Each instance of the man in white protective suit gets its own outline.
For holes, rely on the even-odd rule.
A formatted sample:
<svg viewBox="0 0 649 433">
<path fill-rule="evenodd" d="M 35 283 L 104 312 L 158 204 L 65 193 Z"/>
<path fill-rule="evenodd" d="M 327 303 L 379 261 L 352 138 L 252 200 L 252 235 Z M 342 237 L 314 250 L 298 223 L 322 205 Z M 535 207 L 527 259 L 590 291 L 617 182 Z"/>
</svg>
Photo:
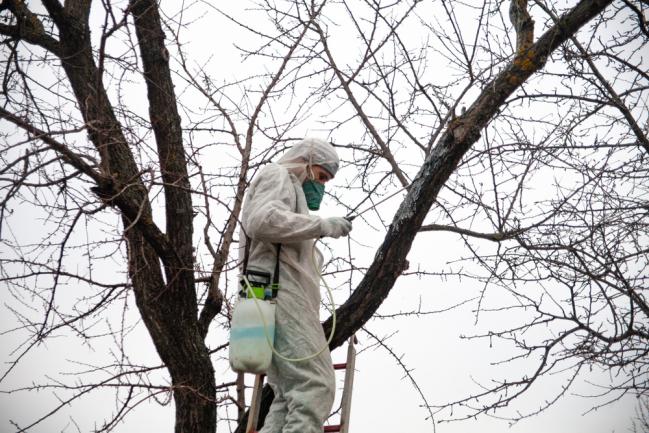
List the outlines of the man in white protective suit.
<svg viewBox="0 0 649 433">
<path fill-rule="evenodd" d="M 324 194 L 324 184 L 335 176 L 339 165 L 339 159 L 334 148 L 328 142 L 315 138 L 305 138 L 290 149 L 275 163 L 268 164 L 254 179 L 249 188 L 242 212 L 242 232 L 240 252 L 243 258 L 246 241 L 250 242 L 249 249 L 248 268 L 273 273 L 275 269 L 279 243 L 279 289 L 277 293 L 275 350 L 285 357 L 295 359 L 307 357 L 326 347 L 326 341 L 319 317 L 320 300 L 320 271 L 323 260 L 322 255 L 314 246 L 315 240 L 324 236 L 337 238 L 348 235 L 352 228 L 351 222 L 341 217 L 324 218 L 309 214 L 309 209 L 317 210 Z M 317 357 L 304 361 L 290 362 L 274 354 L 267 376 L 275 396 L 261 433 L 322 433 L 324 421 L 331 411 L 335 392 L 335 378 L 329 349 L 325 348 Z"/>
</svg>

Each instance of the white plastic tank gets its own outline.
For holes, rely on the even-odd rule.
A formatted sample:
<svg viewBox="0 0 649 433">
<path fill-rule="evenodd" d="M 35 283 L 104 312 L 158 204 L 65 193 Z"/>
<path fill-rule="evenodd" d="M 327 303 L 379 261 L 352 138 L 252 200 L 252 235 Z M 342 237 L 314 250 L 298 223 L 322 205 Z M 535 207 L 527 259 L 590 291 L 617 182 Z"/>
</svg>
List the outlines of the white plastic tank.
<svg viewBox="0 0 649 433">
<path fill-rule="evenodd" d="M 229 350 L 229 359 L 231 367 L 234 371 L 258 374 L 265 374 L 272 360 L 272 344 L 274 344 L 275 324 L 275 310 L 276 306 L 274 301 L 262 300 L 250 298 L 240 298 L 235 306 L 232 317 L 231 324 Z"/>
</svg>

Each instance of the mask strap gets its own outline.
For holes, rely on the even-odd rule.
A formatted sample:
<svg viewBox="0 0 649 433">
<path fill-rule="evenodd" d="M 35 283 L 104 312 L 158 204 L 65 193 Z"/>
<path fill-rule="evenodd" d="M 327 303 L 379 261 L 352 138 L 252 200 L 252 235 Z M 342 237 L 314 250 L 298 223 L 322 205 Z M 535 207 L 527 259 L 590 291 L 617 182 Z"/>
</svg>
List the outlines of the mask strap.
<svg viewBox="0 0 649 433">
<path fill-rule="evenodd" d="M 313 142 L 310 146 L 309 152 L 309 156 L 307 168 L 307 179 L 309 179 L 314 180 L 315 176 L 312 169 L 313 165 L 313 157 L 314 145 Z"/>
</svg>

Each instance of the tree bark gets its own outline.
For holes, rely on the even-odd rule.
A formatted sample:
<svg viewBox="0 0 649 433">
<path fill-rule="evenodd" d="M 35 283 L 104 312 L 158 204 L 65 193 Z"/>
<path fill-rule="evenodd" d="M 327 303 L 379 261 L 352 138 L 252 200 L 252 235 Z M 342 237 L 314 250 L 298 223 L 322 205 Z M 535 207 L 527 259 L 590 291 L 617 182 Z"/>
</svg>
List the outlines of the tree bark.
<svg viewBox="0 0 649 433">
<path fill-rule="evenodd" d="M 148 193 L 135 160 L 121 129 L 103 85 L 101 71 L 94 62 L 88 23 L 89 1 L 68 2 L 63 10 L 55 0 L 44 2 L 60 31 L 59 47 L 62 64 L 70 82 L 91 139 L 101 157 L 101 172 L 107 181 L 98 188 L 121 211 L 128 246 L 129 274 L 133 284 L 136 303 L 158 353 L 170 373 L 176 409 L 176 433 L 215 432 L 216 425 L 215 378 L 208 351 L 199 332 L 197 322 L 197 305 L 193 273 L 192 240 L 192 206 L 180 125 L 157 6 L 154 2 L 140 1 L 131 4 L 142 56 L 150 106 L 151 123 L 155 134 L 165 192 L 167 235 L 160 232 L 153 222 Z M 164 279 L 160 262 L 164 265 Z"/>
<path fill-rule="evenodd" d="M 209 355 L 198 326 L 198 311 L 193 269 L 193 235 L 191 191 L 187 170 L 187 162 L 184 151 L 180 118 L 168 61 L 169 57 L 164 41 L 164 35 L 157 3 L 150 0 L 135 0 L 130 3 L 143 65 L 149 103 L 150 120 L 155 136 L 164 191 L 166 218 L 166 232 L 178 260 L 169 265 L 165 265 L 167 284 L 162 293 L 156 295 L 158 307 L 149 314 L 161 332 L 153 336 L 160 354 L 172 377 L 176 415 L 175 433 L 213 432 L 216 428 L 216 409 L 214 372 Z"/>
<path fill-rule="evenodd" d="M 461 158 L 478 139 L 481 131 L 493 118 L 506 99 L 534 73 L 544 66 L 549 55 L 580 28 L 612 2 L 611 0 L 584 0 L 567 13 L 532 46 L 516 55 L 504 70 L 489 83 L 477 99 L 463 115 L 450 122 L 445 132 L 431 153 L 426 159 L 408 191 L 389 228 L 386 236 L 365 276 L 349 299 L 337 310 L 338 318 L 337 331 L 330 345 L 332 349 L 339 346 L 369 320 L 387 296 L 398 277 L 404 269 L 407 255 L 423 221 L 439 192 L 457 166 Z M 331 318 L 324 323 L 325 333 L 331 328 Z"/>
</svg>

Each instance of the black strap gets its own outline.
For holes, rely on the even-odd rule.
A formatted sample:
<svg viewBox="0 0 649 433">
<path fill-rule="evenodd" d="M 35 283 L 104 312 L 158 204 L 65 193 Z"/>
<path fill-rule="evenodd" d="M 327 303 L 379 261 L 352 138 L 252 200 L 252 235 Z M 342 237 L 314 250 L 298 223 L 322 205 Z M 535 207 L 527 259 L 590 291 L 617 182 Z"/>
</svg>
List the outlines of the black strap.
<svg viewBox="0 0 649 433">
<path fill-rule="evenodd" d="M 246 234 L 245 238 L 246 242 L 244 251 L 243 270 L 242 268 L 244 275 L 247 270 L 249 257 L 250 246 L 251 240 Z"/>
<path fill-rule="evenodd" d="M 273 278 L 273 284 L 277 286 L 279 283 L 280 260 L 281 244 L 279 242 L 276 246 L 276 263 Z"/>
</svg>

